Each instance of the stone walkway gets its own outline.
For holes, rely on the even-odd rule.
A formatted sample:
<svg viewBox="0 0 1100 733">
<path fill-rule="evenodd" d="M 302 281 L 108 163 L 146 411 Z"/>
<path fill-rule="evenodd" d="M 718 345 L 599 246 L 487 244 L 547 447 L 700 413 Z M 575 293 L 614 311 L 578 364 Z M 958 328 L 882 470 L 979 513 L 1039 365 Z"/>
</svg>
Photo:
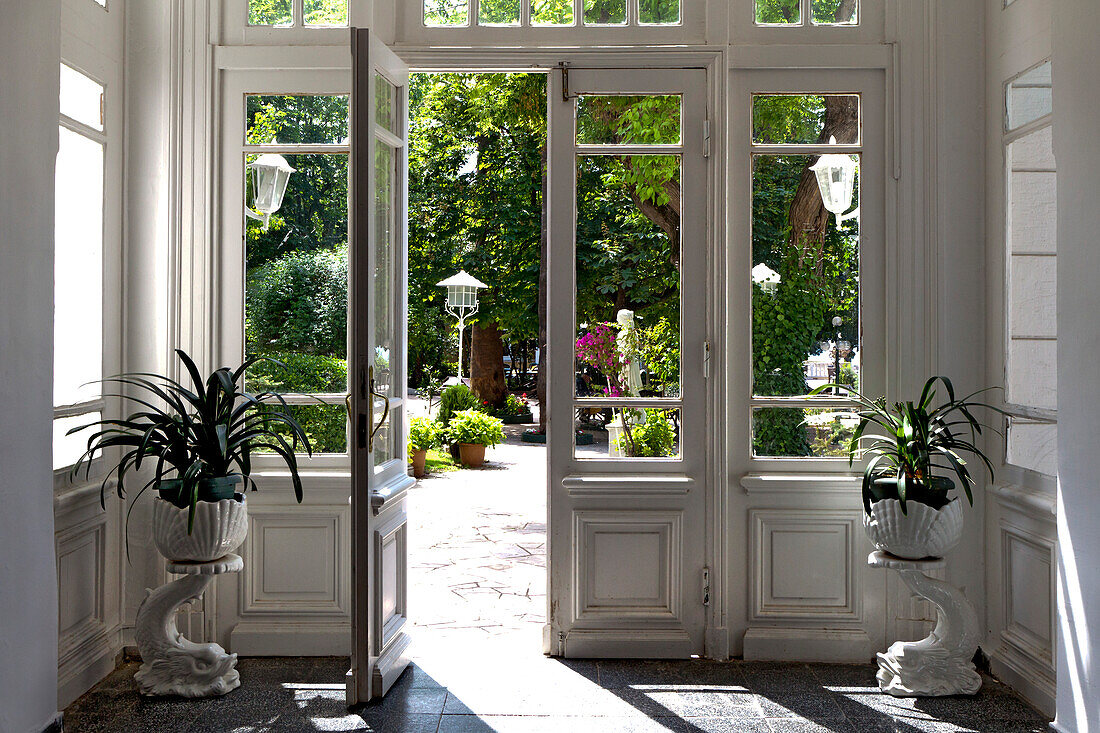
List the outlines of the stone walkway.
<svg viewBox="0 0 1100 733">
<path fill-rule="evenodd" d="M 546 618 L 546 453 L 544 445 L 522 443 L 519 435 L 533 425 L 506 426 L 507 442 L 487 451 L 487 463 L 482 469 L 466 469 L 426 476 L 409 494 L 410 533 L 409 540 L 409 613 L 418 641 L 428 635 L 436 642 L 457 642 L 473 632 L 474 640 L 515 635 L 534 650 L 540 647 L 541 630 Z M 426 413 L 424 401 L 411 399 L 410 412 L 414 415 Z"/>
</svg>

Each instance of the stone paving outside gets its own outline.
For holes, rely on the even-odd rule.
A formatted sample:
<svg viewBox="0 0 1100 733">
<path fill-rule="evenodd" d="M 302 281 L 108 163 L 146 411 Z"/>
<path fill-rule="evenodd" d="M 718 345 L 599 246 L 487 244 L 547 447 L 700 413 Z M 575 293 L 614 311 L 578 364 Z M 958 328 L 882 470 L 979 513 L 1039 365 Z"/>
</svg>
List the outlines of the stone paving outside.
<svg viewBox="0 0 1100 733">
<path fill-rule="evenodd" d="M 536 653 L 541 650 L 541 632 L 546 616 L 546 446 L 520 442 L 521 432 L 535 425 L 506 426 L 507 441 L 487 451 L 485 467 L 430 474 L 409 491 L 409 612 L 417 642 L 501 641 L 512 640 Z M 412 398 L 409 411 L 412 416 L 427 414 L 426 401 Z"/>
</svg>

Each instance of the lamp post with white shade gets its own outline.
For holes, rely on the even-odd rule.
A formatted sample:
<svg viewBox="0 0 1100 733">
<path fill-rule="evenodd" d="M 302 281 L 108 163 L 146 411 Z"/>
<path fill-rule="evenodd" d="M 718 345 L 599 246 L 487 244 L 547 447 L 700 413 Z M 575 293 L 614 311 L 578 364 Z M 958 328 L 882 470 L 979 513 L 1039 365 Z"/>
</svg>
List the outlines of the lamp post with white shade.
<svg viewBox="0 0 1100 733">
<path fill-rule="evenodd" d="M 266 153 L 261 155 L 247 166 L 252 171 L 253 205 L 254 211 L 246 207 L 245 212 L 248 217 L 262 222 L 264 231 L 268 229 L 270 216 L 280 209 L 291 174 L 296 171 L 281 154 Z"/>
<path fill-rule="evenodd" d="M 845 214 L 852 205 L 857 162 L 849 154 L 822 154 L 814 165 L 810 168 L 815 174 L 825 209 L 837 216 L 836 225 L 839 231 L 843 220 L 857 217 L 859 212 L 858 206 L 853 212 Z M 837 145 L 835 137 L 830 137 L 829 145 Z"/>
<path fill-rule="evenodd" d="M 462 270 L 456 274 L 436 284 L 447 289 L 447 297 L 445 307 L 448 313 L 457 319 L 459 335 L 458 344 L 458 382 L 462 383 L 463 343 L 463 335 L 467 319 L 478 312 L 478 290 L 488 286 Z"/>
</svg>

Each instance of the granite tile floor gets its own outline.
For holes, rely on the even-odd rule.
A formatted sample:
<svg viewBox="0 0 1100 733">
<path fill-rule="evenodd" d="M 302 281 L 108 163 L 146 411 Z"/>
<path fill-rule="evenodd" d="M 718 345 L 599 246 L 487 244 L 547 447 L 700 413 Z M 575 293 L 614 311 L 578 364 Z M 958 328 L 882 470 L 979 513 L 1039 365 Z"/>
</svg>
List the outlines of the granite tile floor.
<svg viewBox="0 0 1100 733">
<path fill-rule="evenodd" d="M 65 730 L 74 733 L 106 731 L 155 732 L 382 731 L 396 733 L 583 733 L 594 732 L 775 733 L 919 732 L 984 731 L 991 733 L 1036 733 L 1047 730 L 1047 721 L 1000 683 L 988 677 L 979 695 L 972 697 L 902 699 L 881 695 L 875 686 L 872 666 L 690 661 L 676 662 L 553 660 L 536 654 L 493 659 L 492 648 L 472 654 L 423 658 L 408 668 L 384 700 L 349 711 L 345 706 L 344 676 L 349 664 L 345 658 L 241 658 L 242 687 L 218 699 L 193 700 L 143 698 L 134 690 L 135 663 L 126 663 L 65 711 Z"/>
</svg>

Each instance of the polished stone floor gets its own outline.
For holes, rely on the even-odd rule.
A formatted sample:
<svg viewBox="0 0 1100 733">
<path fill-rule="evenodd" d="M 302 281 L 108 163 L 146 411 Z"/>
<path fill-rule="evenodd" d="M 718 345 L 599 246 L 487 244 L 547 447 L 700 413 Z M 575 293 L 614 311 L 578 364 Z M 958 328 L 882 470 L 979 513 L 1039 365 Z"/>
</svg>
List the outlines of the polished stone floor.
<svg viewBox="0 0 1100 733">
<path fill-rule="evenodd" d="M 410 667 L 383 701 L 347 711 L 343 681 L 348 662 L 341 658 L 256 658 L 240 660 L 242 687 L 221 698 L 204 700 L 144 699 L 134 690 L 135 663 L 127 663 L 65 711 L 65 730 L 74 733 L 109 731 L 172 733 L 176 731 L 258 733 L 270 731 L 364 731 L 452 733 L 503 733 L 674 732 L 697 733 L 910 732 L 988 731 L 992 733 L 1036 733 L 1047 730 L 1047 721 L 997 681 L 989 679 L 976 697 L 900 699 L 878 694 L 871 665 L 821 665 L 731 662 L 562 661 L 531 654 L 491 663 L 491 648 L 467 650 L 469 659 L 426 659 Z"/>
</svg>

